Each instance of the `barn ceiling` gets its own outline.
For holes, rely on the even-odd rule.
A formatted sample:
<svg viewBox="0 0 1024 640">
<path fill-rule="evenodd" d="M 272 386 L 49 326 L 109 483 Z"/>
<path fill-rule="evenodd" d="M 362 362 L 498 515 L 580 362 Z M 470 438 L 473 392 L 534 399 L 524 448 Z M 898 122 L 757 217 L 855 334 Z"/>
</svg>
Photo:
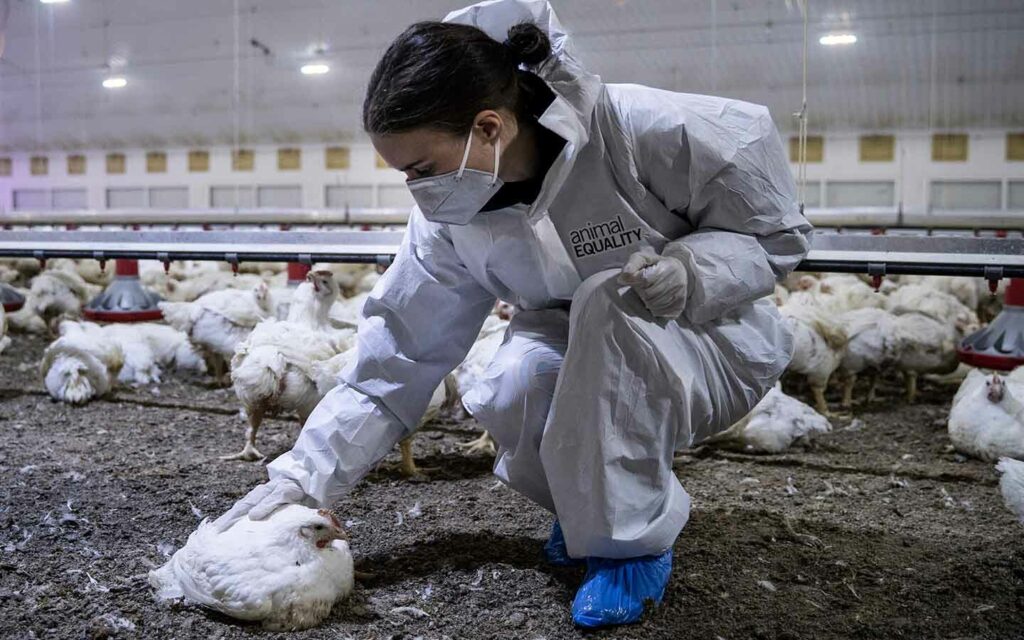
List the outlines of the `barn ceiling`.
<svg viewBox="0 0 1024 640">
<path fill-rule="evenodd" d="M 37 0 L 0 0 L 0 25 L 7 41 L 0 64 L 0 148 L 15 149 L 186 145 L 347 140 L 360 137 L 359 110 L 366 79 L 386 45 L 407 23 L 438 18 L 465 3 L 451 0 L 72 0 L 65 4 L 43 4 Z M 1009 127 L 1024 125 L 1024 1 L 1007 0 L 810 0 L 808 87 L 811 128 L 820 131 L 907 128 Z M 635 82 L 681 91 L 719 94 L 767 104 L 782 129 L 793 129 L 792 114 L 801 104 L 801 13 L 796 0 L 552 0 L 575 42 L 580 59 L 607 82 Z M 857 44 L 825 48 L 817 38 L 831 32 L 856 33 Z M 327 62 L 332 71 L 320 76 L 302 76 L 298 67 L 308 62 Z M 128 86 L 114 90 L 102 88 L 102 81 L 114 73 L 127 78 Z M 4 4 L 9 6 L 6 28 L 2 28 Z"/>
</svg>

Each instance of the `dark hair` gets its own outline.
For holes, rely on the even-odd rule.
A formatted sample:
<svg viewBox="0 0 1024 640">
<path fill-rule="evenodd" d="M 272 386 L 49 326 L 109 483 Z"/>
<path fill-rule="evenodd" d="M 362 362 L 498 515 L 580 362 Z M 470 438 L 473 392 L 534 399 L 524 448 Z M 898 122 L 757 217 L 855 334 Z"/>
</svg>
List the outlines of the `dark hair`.
<svg viewBox="0 0 1024 640">
<path fill-rule="evenodd" d="M 437 22 L 420 22 L 409 27 L 392 42 L 371 75 L 363 107 L 363 125 L 367 132 L 376 134 L 400 132 L 424 126 L 459 134 L 468 133 L 476 114 L 485 109 L 509 108 L 520 118 L 528 116 L 531 99 L 544 84 L 538 77 L 519 66 L 536 66 L 552 55 L 548 35 L 533 23 L 519 23 L 508 30 L 508 39 L 502 44 L 474 26 Z"/>
</svg>

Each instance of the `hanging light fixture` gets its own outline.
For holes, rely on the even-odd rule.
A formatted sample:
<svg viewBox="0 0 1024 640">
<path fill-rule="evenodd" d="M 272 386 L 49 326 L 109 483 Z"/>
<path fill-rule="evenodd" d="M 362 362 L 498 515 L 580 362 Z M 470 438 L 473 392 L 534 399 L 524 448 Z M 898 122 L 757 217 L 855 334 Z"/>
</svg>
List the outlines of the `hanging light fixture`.
<svg viewBox="0 0 1024 640">
<path fill-rule="evenodd" d="M 326 64 L 320 63 L 310 63 L 300 67 L 300 72 L 305 75 L 320 75 L 328 73 L 330 71 L 330 67 Z"/>
<path fill-rule="evenodd" d="M 127 84 L 127 80 L 122 76 L 111 76 L 104 79 L 102 83 L 102 87 L 109 89 L 116 89 L 125 87 Z"/>
<path fill-rule="evenodd" d="M 826 46 L 850 45 L 857 42 L 857 35 L 850 33 L 833 33 L 824 35 L 819 38 L 819 43 Z"/>
</svg>

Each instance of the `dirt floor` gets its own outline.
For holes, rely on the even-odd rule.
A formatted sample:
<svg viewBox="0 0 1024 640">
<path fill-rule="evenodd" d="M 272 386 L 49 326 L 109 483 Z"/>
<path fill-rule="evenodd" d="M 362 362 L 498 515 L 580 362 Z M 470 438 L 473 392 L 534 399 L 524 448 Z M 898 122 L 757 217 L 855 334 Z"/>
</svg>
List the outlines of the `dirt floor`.
<svg viewBox="0 0 1024 640">
<path fill-rule="evenodd" d="M 781 638 L 1024 638 L 1024 531 L 1002 504 L 993 467 L 950 452 L 944 421 L 954 388 L 925 385 L 922 401 L 907 407 L 892 386 L 876 405 L 833 420 L 836 429 L 806 450 L 760 457 L 718 452 L 684 457 L 677 469 L 695 504 L 689 523 L 677 544 L 674 573 L 664 604 L 639 625 L 588 635 L 573 628 L 568 608 L 583 571 L 548 567 L 540 554 L 552 517 L 495 481 L 488 457 L 465 457 L 454 445 L 475 435 L 473 423 L 443 422 L 426 427 L 415 443 L 419 463 L 440 469 L 429 482 L 409 482 L 390 472 L 376 472 L 334 510 L 348 523 L 359 568 L 374 574 L 316 630 L 277 635 L 187 606 L 161 607 L 154 602 L 144 575 L 183 542 L 203 515 L 218 515 L 266 475 L 261 464 L 217 460 L 241 446 L 243 428 L 232 393 L 196 381 L 172 380 L 155 389 L 126 390 L 81 408 L 50 402 L 34 373 L 45 341 L 18 336 L 0 362 L 0 638 L 146 637 L 151 638 L 581 638 Z M 260 434 L 260 447 L 273 458 L 287 449 L 299 430 L 295 421 L 272 420 Z"/>
</svg>

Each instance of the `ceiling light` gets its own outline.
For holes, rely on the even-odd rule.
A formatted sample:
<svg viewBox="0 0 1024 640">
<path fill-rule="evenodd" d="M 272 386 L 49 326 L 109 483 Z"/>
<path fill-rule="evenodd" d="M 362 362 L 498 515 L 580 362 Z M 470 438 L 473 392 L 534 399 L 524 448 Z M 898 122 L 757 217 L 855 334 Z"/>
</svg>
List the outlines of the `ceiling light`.
<svg viewBox="0 0 1024 640">
<path fill-rule="evenodd" d="M 127 81 L 124 77 L 118 76 L 113 76 L 107 78 L 103 80 L 102 85 L 104 88 L 111 89 L 123 88 L 127 85 Z"/>
<path fill-rule="evenodd" d="M 824 35 L 819 39 L 819 43 L 826 46 L 847 45 L 852 44 L 857 42 L 857 36 L 849 33 L 835 33 Z"/>
<path fill-rule="evenodd" d="M 309 64 L 303 65 L 300 69 L 301 73 L 305 75 L 319 75 L 328 73 L 330 69 L 328 65 L 320 63 L 315 63 L 313 64 Z"/>
<path fill-rule="evenodd" d="M 43 4 L 58 4 L 67 3 L 70 1 L 68 0 L 41 0 L 39 1 Z"/>
</svg>

